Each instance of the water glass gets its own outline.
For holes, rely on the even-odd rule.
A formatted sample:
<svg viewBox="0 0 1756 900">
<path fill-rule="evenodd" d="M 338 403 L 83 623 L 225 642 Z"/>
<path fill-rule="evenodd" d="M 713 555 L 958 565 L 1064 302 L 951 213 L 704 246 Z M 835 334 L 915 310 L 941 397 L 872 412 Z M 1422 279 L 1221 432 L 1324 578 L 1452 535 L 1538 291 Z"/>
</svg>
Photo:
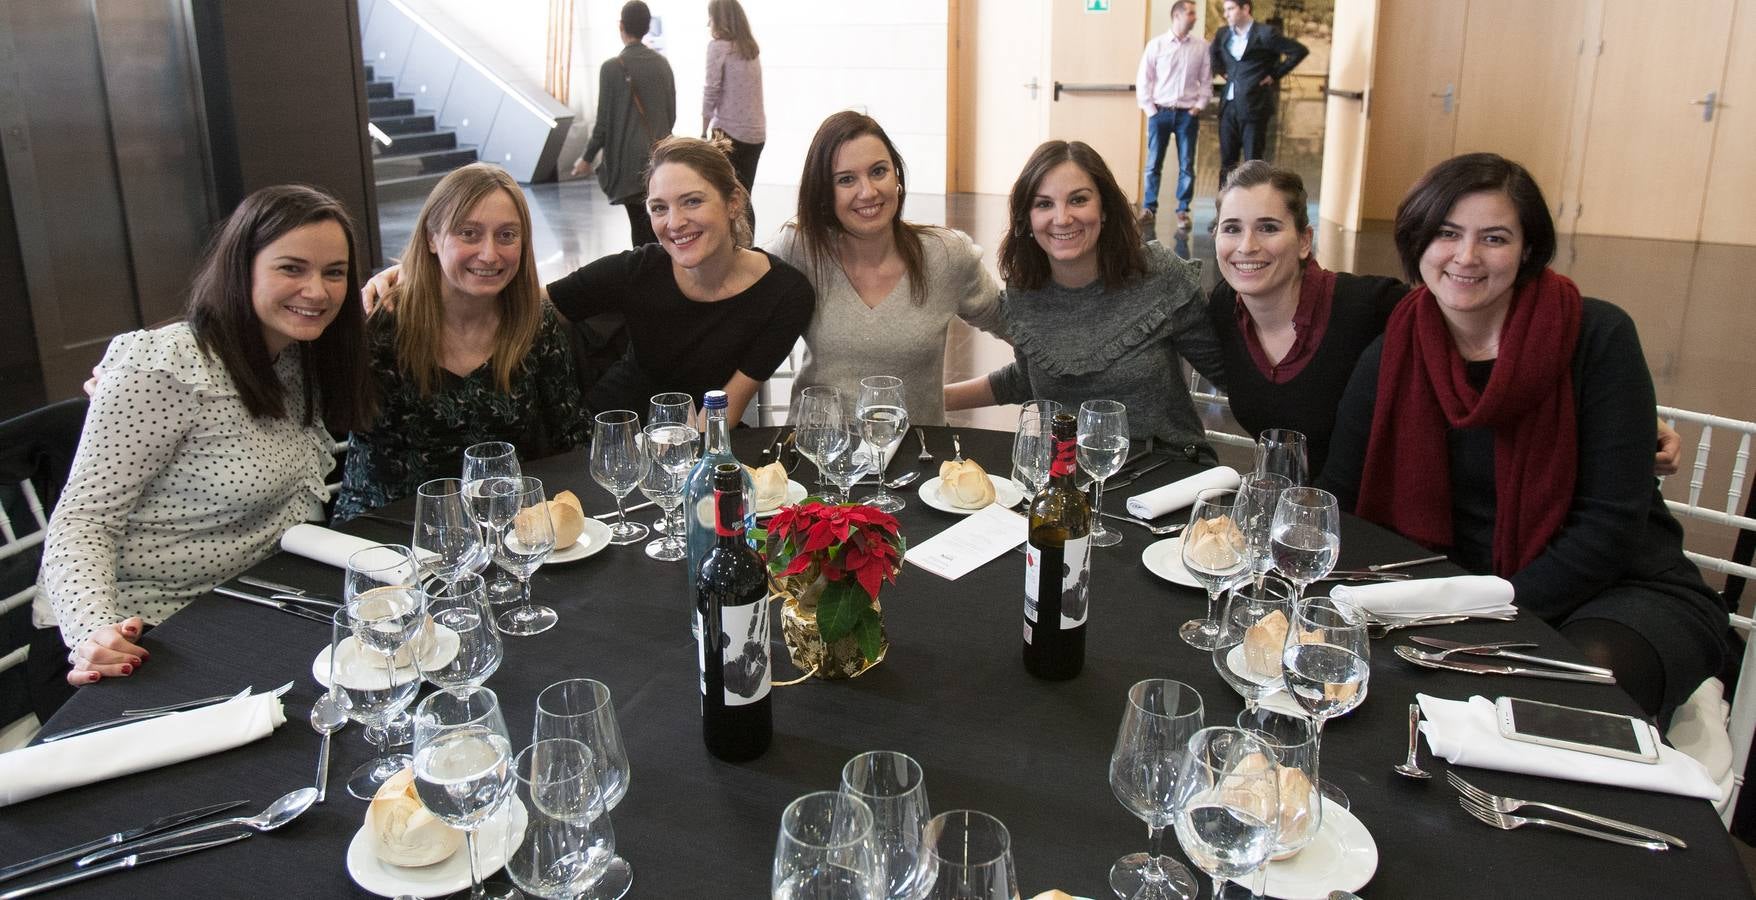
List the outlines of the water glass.
<svg viewBox="0 0 1756 900">
<path fill-rule="evenodd" d="M 563 680 L 548 686 L 538 694 L 532 740 L 563 738 L 579 741 L 591 750 L 605 810 L 613 810 L 627 792 L 630 775 L 629 762 L 616 719 L 609 688 L 600 681 L 586 678 Z M 612 900 L 628 892 L 633 877 L 631 864 L 612 853 L 605 872 L 591 889 L 578 895 L 589 900 Z"/>
<path fill-rule="evenodd" d="M 925 874 L 922 881 L 929 886 L 922 900 L 1016 900 L 1020 895 L 1008 830 L 996 817 L 977 811 L 957 810 L 936 815 L 923 831 Z"/>
<path fill-rule="evenodd" d="M 1219 628 L 1212 654 L 1214 667 L 1226 682 L 1245 700 L 1247 710 L 1255 708 L 1262 698 L 1280 690 L 1283 684 L 1281 657 L 1285 633 L 1292 622 L 1294 588 L 1289 582 L 1271 575 L 1256 579 L 1241 579 L 1226 591 L 1226 601 L 1219 618 Z"/>
<path fill-rule="evenodd" d="M 331 649 L 331 696 L 348 718 L 367 727 L 367 737 L 377 745 L 378 756 L 351 773 L 347 783 L 350 794 L 360 799 L 370 800 L 382 784 L 410 763 L 410 755 L 390 753 L 391 742 L 384 725 L 411 702 L 418 693 L 421 677 L 417 667 L 394 665 L 395 652 L 386 653 L 358 641 L 354 636 L 357 622 L 356 615 L 345 605 L 333 615 Z"/>
<path fill-rule="evenodd" d="M 1324 724 L 1329 719 L 1349 713 L 1366 699 L 1370 675 L 1370 643 L 1365 612 L 1354 605 L 1329 597 L 1317 597 L 1296 604 L 1282 657 L 1283 675 L 1287 690 L 1314 721 L 1318 753 Z M 1333 785 L 1319 784 L 1325 795 L 1344 807 L 1349 803 L 1344 793 Z"/>
<path fill-rule="evenodd" d="M 1027 416 L 1021 415 L 1014 441 L 1012 457 L 1013 463 L 1012 476 L 1027 499 L 1034 500 L 1035 495 L 1047 486 L 1053 455 L 1053 438 L 1050 420 L 1037 416 Z"/>
<path fill-rule="evenodd" d="M 931 815 L 921 765 L 908 755 L 893 751 L 872 751 L 858 755 L 844 765 L 841 776 L 841 791 L 855 796 L 865 802 L 873 813 L 876 847 L 884 884 L 881 895 L 892 900 L 912 900 L 923 890 L 921 862 L 922 832 Z"/>
<path fill-rule="evenodd" d="M 846 439 L 835 444 L 839 449 L 831 451 L 825 458 L 822 470 L 825 477 L 836 490 L 836 495 L 825 499 L 838 503 L 851 503 L 851 489 L 866 473 L 882 467 L 874 457 L 879 451 L 864 445 L 852 419 L 843 419 Z"/>
<path fill-rule="evenodd" d="M 1127 457 L 1130 443 L 1126 407 L 1121 402 L 1110 400 L 1088 400 L 1081 404 L 1078 416 L 1077 451 L 1079 467 L 1093 478 L 1096 486 L 1092 508 L 1089 540 L 1090 546 L 1103 547 L 1119 544 L 1122 540 L 1122 534 L 1103 525 L 1101 510 L 1104 480 L 1120 470 Z"/>
<path fill-rule="evenodd" d="M 509 502 L 516 511 L 513 521 L 501 531 L 495 549 L 495 558 L 499 565 L 515 578 L 517 589 L 510 599 L 518 602 L 515 607 L 500 614 L 495 623 L 503 633 L 521 636 L 535 635 L 552 627 L 559 618 L 553 609 L 531 603 L 529 579 L 551 553 L 556 540 L 552 522 L 544 506 L 545 489 L 540 479 L 522 476 L 507 480 L 511 490 Z"/>
<path fill-rule="evenodd" d="M 1293 487 L 1306 485 L 1309 475 L 1307 457 L 1307 437 L 1294 429 L 1272 428 L 1260 432 L 1255 449 L 1255 473 L 1260 474 L 1275 474 L 1287 478 Z"/>
<path fill-rule="evenodd" d="M 825 493 L 827 478 L 824 469 L 827 461 L 844 450 L 849 434 L 845 421 L 842 398 L 838 389 L 827 386 L 810 386 L 801 392 L 797 409 L 793 411 L 794 443 L 799 452 L 815 464 L 819 472 L 819 495 Z"/>
<path fill-rule="evenodd" d="M 647 458 L 646 470 L 639 484 L 642 493 L 664 512 L 659 524 L 664 524 L 681 505 L 687 476 L 699 453 L 699 433 L 690 425 L 671 423 L 649 424 L 644 430 L 643 451 Z M 681 528 L 662 527 L 663 538 L 649 543 L 645 549 L 646 555 L 659 561 L 678 561 L 687 557 Z"/>
<path fill-rule="evenodd" d="M 590 459 L 590 471 L 594 481 L 613 495 L 617 504 L 617 523 L 611 527 L 611 545 L 625 545 L 644 539 L 649 530 L 642 524 L 627 521 L 623 507 L 626 496 L 639 485 L 647 467 L 647 458 L 641 450 L 641 430 L 637 414 L 628 410 L 611 410 L 597 415 L 594 419 Z"/>
<path fill-rule="evenodd" d="M 1282 492 L 1274 513 L 1271 528 L 1271 550 L 1276 570 L 1295 584 L 1301 597 L 1306 588 L 1333 571 L 1339 553 L 1340 531 L 1340 514 L 1337 497 L 1317 488 L 1293 487 Z"/>
<path fill-rule="evenodd" d="M 415 712 L 414 783 L 416 793 L 426 810 L 443 823 L 464 832 L 471 877 L 471 898 L 519 896 L 516 890 L 498 885 L 492 892 L 484 889 L 477 866 L 476 833 L 503 805 L 512 792 L 513 775 L 511 746 L 497 696 L 485 687 L 466 687 L 437 691 L 421 701 Z"/>
<path fill-rule="evenodd" d="M 861 435 L 877 457 L 872 463 L 878 482 L 877 492 L 866 504 L 884 512 L 894 513 L 906 507 L 906 501 L 889 491 L 884 484 L 885 463 L 908 432 L 910 423 L 903 382 L 900 378 L 888 375 L 876 375 L 863 378 L 856 408 Z"/>
<path fill-rule="evenodd" d="M 1272 858 L 1277 860 L 1291 857 L 1315 839 L 1321 827 L 1322 813 L 1317 766 L 1317 732 L 1309 720 L 1260 708 L 1243 710 L 1236 719 L 1237 727 L 1248 731 L 1268 746 L 1273 753 L 1278 769 L 1280 820 Z"/>
<path fill-rule="evenodd" d="M 509 523 L 514 512 L 505 502 L 509 492 L 507 480 L 522 475 L 521 466 L 515 447 L 508 442 L 492 441 L 472 445 L 465 450 L 461 477 L 470 505 L 470 513 L 483 530 L 485 543 L 491 544 L 495 536 Z M 488 587 L 493 603 L 509 602 L 505 595 L 515 589 L 514 581 L 497 572 Z"/>
<path fill-rule="evenodd" d="M 1205 618 L 1190 620 L 1181 626 L 1179 634 L 1184 642 L 1197 649 L 1211 651 L 1216 645 L 1219 633 L 1217 610 L 1219 595 L 1248 568 L 1246 537 L 1237 524 L 1239 495 L 1234 489 L 1205 489 L 1199 492 L 1180 542 L 1181 559 L 1186 570 L 1204 586 L 1207 597 L 1207 614 Z"/>
<path fill-rule="evenodd" d="M 1188 741 L 1203 726 L 1204 706 L 1198 691 L 1183 683 L 1166 679 L 1146 679 L 1131 687 L 1110 761 L 1109 780 L 1114 794 L 1124 807 L 1144 821 L 1148 827 L 1149 851 L 1120 857 L 1109 871 L 1110 886 L 1120 898 L 1194 898 L 1197 885 L 1188 868 L 1163 853 L 1164 830 L 1172 824 L 1173 796 L 1181 761 Z"/>
<path fill-rule="evenodd" d="M 1267 863 L 1279 833 L 1278 775 L 1272 750 L 1250 732 L 1230 727 L 1208 727 L 1190 737 L 1176 784 L 1174 826 L 1185 856 L 1213 878 L 1213 896 L 1219 897 L 1227 880 L 1243 880 Z"/>
<path fill-rule="evenodd" d="M 519 753 L 514 764 L 516 798 L 526 808 L 527 824 L 520 842 L 507 859 L 506 867 L 511 880 L 528 895 L 565 900 L 587 894 L 604 875 L 614 854 L 614 833 L 603 799 L 591 750 L 577 740 L 553 738 L 536 741 Z"/>
<path fill-rule="evenodd" d="M 1238 488 L 1237 521 L 1245 536 L 1251 571 L 1259 578 L 1272 570 L 1274 565 L 1271 541 L 1273 516 L 1282 492 L 1294 485 L 1282 475 L 1250 473 L 1242 477 Z"/>
<path fill-rule="evenodd" d="M 648 426 L 664 424 L 687 425 L 699 435 L 706 422 L 697 422 L 697 410 L 692 395 L 679 392 L 667 392 L 653 395 L 649 400 L 649 408 L 646 422 Z M 682 534 L 683 522 L 674 507 L 654 523 L 654 530 L 667 534 L 676 529 L 678 534 Z M 650 544 L 647 553 L 653 555 Z M 700 447 L 696 446 L 696 454 L 699 455 Z"/>
<path fill-rule="evenodd" d="M 368 656 L 376 661 L 376 668 L 386 673 L 380 689 L 391 688 L 391 683 L 412 680 L 417 689 L 421 676 L 416 656 L 427 648 L 426 624 L 413 552 L 405 545 L 385 544 L 364 549 L 349 555 L 344 578 L 343 599 L 352 608 L 353 645 L 375 652 Z M 367 723 L 366 736 L 383 748 L 410 743 L 413 732 L 406 708 L 412 696 L 391 707 L 385 715 Z M 349 792 L 373 790 L 401 767 L 388 762 L 400 758 L 405 765 L 407 757 L 401 754 L 361 766 L 350 778 Z"/>
<path fill-rule="evenodd" d="M 792 801 L 783 812 L 771 873 L 772 900 L 876 900 L 884 895 L 884 880 L 875 845 L 873 814 L 863 801 L 852 794 L 830 791 L 809 793 Z"/>
<path fill-rule="evenodd" d="M 484 579 L 474 573 L 467 572 L 454 580 L 435 583 L 424 591 L 428 614 L 434 621 L 437 641 L 449 642 L 452 638 L 437 630 L 442 628 L 454 635 L 458 646 L 455 653 L 444 665 L 423 669 L 426 680 L 445 688 L 480 685 L 497 670 L 503 659 L 503 644 L 489 609 Z"/>
</svg>

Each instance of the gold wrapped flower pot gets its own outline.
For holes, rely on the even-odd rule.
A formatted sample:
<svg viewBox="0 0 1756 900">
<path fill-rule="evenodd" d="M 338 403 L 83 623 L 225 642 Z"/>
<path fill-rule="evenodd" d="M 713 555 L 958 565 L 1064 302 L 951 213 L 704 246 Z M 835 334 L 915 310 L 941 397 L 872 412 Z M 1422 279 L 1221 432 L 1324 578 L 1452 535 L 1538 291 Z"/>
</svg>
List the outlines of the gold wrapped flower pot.
<svg viewBox="0 0 1756 900">
<path fill-rule="evenodd" d="M 789 656 L 795 666 L 809 676 L 837 680 L 855 677 L 882 662 L 888 651 L 888 635 L 884 628 L 881 604 L 873 600 L 871 606 L 878 614 L 878 647 L 876 655 L 868 661 L 855 634 L 849 633 L 828 644 L 824 643 L 818 622 L 818 601 L 829 583 L 820 576 L 801 587 L 783 584 L 779 593 L 782 604 L 782 634 Z M 800 579 L 790 578 L 784 581 L 796 581 Z"/>
</svg>

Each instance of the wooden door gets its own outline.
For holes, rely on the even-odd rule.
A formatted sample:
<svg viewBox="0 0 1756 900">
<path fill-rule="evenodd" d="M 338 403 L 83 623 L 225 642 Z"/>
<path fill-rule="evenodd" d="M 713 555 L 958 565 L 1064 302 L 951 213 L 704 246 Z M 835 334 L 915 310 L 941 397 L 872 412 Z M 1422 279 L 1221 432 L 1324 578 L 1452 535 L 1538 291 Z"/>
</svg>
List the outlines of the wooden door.
<svg viewBox="0 0 1756 900">
<path fill-rule="evenodd" d="M 1431 166 L 1453 155 L 1464 32 L 1468 4 L 1457 2 L 1434 3 L 1393 0 L 1380 5 L 1373 68 L 1383 76 L 1374 79 L 1369 111 L 1374 123 L 1367 137 L 1363 217 L 1376 220 L 1392 220 L 1397 206 L 1412 183 Z"/>
<path fill-rule="evenodd" d="M 1752 151 L 1756 146 L 1756 0 L 1739 0 L 1730 33 L 1725 70 L 1716 99 L 1714 144 L 1707 179 L 1699 239 L 1704 242 L 1756 245 L 1756 216 L 1751 216 L 1751 202 L 1756 196 L 1756 164 L 1752 160 Z"/>
<path fill-rule="evenodd" d="M 1044 0 L 960 0 L 957 19 L 955 105 L 960 112 L 955 126 L 953 191 L 1005 194 L 1031 152 L 1044 139 L 1046 115 L 1052 89 L 1044 61 L 1044 46 L 1049 14 Z"/>
<path fill-rule="evenodd" d="M 1087 13 L 1082 3 L 1061 0 L 1050 5 L 1049 72 L 1054 83 L 1093 86 L 1095 90 L 1063 90 L 1056 100 L 1051 86 L 1047 135 L 1051 139 L 1079 140 L 1091 145 L 1103 158 L 1130 201 L 1138 201 L 1143 162 L 1142 145 L 1144 118 L 1136 105 L 1133 84 L 1142 50 L 1147 40 L 1148 9 L 1146 0 L 1111 0 L 1107 12 Z"/>
<path fill-rule="evenodd" d="M 1597 63 L 1578 204 L 1572 229 L 1580 233 L 1693 241 L 1702 231 L 1706 178 L 1714 150 L 1714 122 L 1703 121 L 1703 108 L 1695 103 L 1720 88 L 1733 21 L 1734 0 L 1701 0 L 1689 6 L 1687 15 L 1666 15 L 1645 4 L 1608 2 L 1604 11 L 1601 55 Z M 1734 164 L 1749 165 L 1747 149 Z M 1749 193 L 1726 201 L 1747 204 Z"/>
<path fill-rule="evenodd" d="M 1373 91 L 1373 72 L 1379 4 L 1377 0 L 1338 3 L 1334 11 L 1327 92 L 1322 176 L 1319 193 L 1319 219 L 1349 232 L 1360 229 L 1363 184 Z"/>
</svg>

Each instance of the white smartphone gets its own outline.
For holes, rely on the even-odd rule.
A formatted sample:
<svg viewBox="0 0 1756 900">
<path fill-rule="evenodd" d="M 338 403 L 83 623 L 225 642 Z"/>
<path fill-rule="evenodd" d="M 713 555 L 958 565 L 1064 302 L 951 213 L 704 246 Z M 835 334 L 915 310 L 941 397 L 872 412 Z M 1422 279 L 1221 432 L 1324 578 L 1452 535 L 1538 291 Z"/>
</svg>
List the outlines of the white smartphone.
<svg viewBox="0 0 1756 900">
<path fill-rule="evenodd" d="M 1501 697 L 1496 700 L 1499 732 L 1504 738 L 1651 764 L 1658 763 L 1657 739 L 1651 726 L 1639 719 L 1629 716 L 1509 697 Z"/>
</svg>

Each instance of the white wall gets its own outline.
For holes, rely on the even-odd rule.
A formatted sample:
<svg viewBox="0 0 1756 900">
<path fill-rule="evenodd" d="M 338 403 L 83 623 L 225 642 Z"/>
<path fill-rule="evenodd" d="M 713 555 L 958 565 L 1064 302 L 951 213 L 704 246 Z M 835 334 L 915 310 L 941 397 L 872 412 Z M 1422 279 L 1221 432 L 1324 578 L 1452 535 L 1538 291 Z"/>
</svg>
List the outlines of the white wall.
<svg viewBox="0 0 1756 900">
<path fill-rule="evenodd" d="M 437 28 L 460 47 L 515 87 L 536 96 L 544 95 L 548 0 L 499 0 L 490 4 L 475 0 L 401 0 L 411 9 Z"/>
</svg>

